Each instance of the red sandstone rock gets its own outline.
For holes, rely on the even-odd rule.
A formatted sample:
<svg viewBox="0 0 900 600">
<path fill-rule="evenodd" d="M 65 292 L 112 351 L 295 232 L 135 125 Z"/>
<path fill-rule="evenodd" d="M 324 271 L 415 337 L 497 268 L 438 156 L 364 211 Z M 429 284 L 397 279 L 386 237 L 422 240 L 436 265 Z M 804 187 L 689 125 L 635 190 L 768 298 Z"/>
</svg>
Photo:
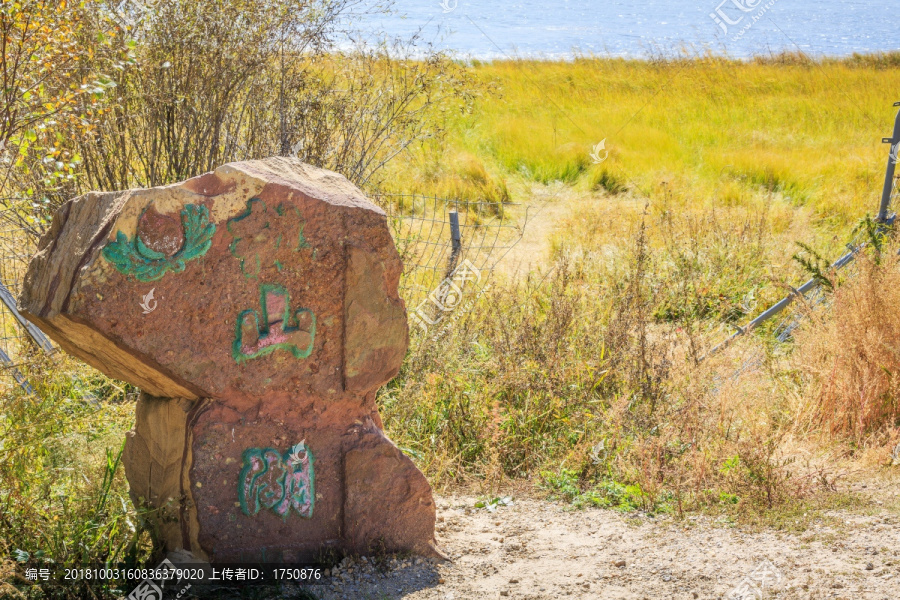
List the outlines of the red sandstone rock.
<svg viewBox="0 0 900 600">
<path fill-rule="evenodd" d="M 32 260 L 19 303 L 22 311 L 69 352 L 109 375 L 142 387 L 134 431 L 126 443 L 125 466 L 134 499 L 162 509 L 159 530 L 168 550 L 183 549 L 210 560 L 299 560 L 312 558 L 325 549 L 364 552 L 372 548 L 434 554 L 434 509 L 430 488 L 421 473 L 381 432 L 374 402 L 376 390 L 396 374 L 408 346 L 406 310 L 396 291 L 402 266 L 389 234 L 384 213 L 343 177 L 289 158 L 233 163 L 180 184 L 147 190 L 88 194 L 64 204 Z"/>
</svg>

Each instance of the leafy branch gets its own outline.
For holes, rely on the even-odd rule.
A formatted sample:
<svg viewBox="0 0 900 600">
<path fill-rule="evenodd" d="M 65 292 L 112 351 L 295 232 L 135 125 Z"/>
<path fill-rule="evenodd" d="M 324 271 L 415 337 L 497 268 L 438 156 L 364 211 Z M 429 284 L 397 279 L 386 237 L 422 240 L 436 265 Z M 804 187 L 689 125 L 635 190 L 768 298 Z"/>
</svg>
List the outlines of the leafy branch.
<svg viewBox="0 0 900 600">
<path fill-rule="evenodd" d="M 831 270 L 831 263 L 809 245 L 802 242 L 796 242 L 796 245 L 801 248 L 802 252 L 795 253 L 792 258 L 822 287 L 830 292 L 834 292 L 834 283 L 829 274 Z"/>
</svg>

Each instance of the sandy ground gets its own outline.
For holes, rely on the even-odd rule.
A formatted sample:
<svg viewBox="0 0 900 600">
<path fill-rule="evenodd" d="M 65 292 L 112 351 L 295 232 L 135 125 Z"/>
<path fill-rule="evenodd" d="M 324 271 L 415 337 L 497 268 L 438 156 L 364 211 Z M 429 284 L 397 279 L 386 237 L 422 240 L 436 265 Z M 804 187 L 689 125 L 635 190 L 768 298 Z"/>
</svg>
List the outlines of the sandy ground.
<svg viewBox="0 0 900 600">
<path fill-rule="evenodd" d="M 529 193 L 529 208 L 522 232 L 522 237 L 496 264 L 495 269 L 502 274 L 513 277 L 519 277 L 542 265 L 546 265 L 549 258 L 553 234 L 557 232 L 562 220 L 604 199 L 598 195 L 586 195 L 575 192 L 562 185 L 553 186 L 533 186 Z"/>
<path fill-rule="evenodd" d="M 813 598 L 897 600 L 900 596 L 900 518 L 895 510 L 874 507 L 869 514 L 834 512 L 823 522 L 812 522 L 806 532 L 795 534 L 770 530 L 744 531 L 721 520 L 700 516 L 679 520 L 671 516 L 652 517 L 599 509 L 577 510 L 559 504 L 537 500 L 521 500 L 492 512 L 474 508 L 475 497 L 446 497 L 438 499 L 438 542 L 451 559 L 442 563 L 420 559 L 394 560 L 378 565 L 365 561 L 348 562 L 328 587 L 311 588 L 321 600 L 348 599 L 462 600 L 503 598 L 526 599 L 654 599 Z M 744 595 L 736 591 L 743 583 Z"/>
</svg>

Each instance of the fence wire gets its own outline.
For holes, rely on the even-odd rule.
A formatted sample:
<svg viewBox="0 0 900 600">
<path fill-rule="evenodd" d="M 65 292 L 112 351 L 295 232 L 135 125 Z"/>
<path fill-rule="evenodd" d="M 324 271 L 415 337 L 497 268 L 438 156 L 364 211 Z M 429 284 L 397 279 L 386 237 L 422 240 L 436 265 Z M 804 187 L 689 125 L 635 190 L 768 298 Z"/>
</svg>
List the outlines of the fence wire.
<svg viewBox="0 0 900 600">
<path fill-rule="evenodd" d="M 35 238 L 23 229 L 21 221 L 17 217 L 14 204 L 12 208 L 0 209 L 0 371 L 8 375 L 28 393 L 34 393 L 33 389 L 19 368 L 28 357 L 28 352 L 33 350 L 35 346 L 30 340 L 34 340 L 45 351 L 51 352 L 54 350 L 48 338 L 34 325 L 24 320 L 16 310 L 16 299 L 21 289 L 24 275 L 35 245 Z"/>
<path fill-rule="evenodd" d="M 411 313 L 441 287 L 442 283 L 463 265 L 478 272 L 482 282 L 490 275 L 499 260 L 522 238 L 524 227 L 528 220 L 528 209 L 512 203 L 445 199 L 423 195 L 401 194 L 376 194 L 371 199 L 387 212 L 390 229 L 404 266 L 400 284 L 400 293 Z M 454 225 L 455 220 L 458 224 L 457 234 Z"/>
<path fill-rule="evenodd" d="M 772 334 L 777 342 L 783 344 L 788 342 L 792 339 L 794 331 L 814 312 L 831 306 L 831 296 L 823 291 L 822 286 L 817 286 L 811 290 L 795 300 L 785 311 L 785 315 L 772 330 Z M 735 371 L 728 378 L 732 380 L 736 380 L 746 373 L 752 372 L 764 365 L 766 356 L 764 351 L 756 351 L 743 361 Z M 900 174 L 894 180 L 891 195 L 890 206 L 895 207 L 900 203 Z M 858 271 L 857 261 L 855 260 L 841 270 L 842 276 L 847 279 L 854 277 Z M 860 230 L 846 247 L 849 250 L 860 247 L 866 243 L 863 239 L 864 232 Z"/>
<path fill-rule="evenodd" d="M 21 288 L 25 271 L 34 249 L 34 241 L 20 226 L 10 210 L 0 210 L 0 283 L 6 288 L 13 299 L 17 298 Z M 22 360 L 28 334 L 5 304 L 0 304 L 0 349 L 15 364 Z"/>
</svg>

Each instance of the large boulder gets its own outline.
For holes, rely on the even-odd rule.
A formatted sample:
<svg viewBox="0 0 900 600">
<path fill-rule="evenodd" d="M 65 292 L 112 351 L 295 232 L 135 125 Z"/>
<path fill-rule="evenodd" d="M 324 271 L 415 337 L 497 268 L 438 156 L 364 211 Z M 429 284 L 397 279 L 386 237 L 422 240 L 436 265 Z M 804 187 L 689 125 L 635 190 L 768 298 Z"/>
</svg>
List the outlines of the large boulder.
<svg viewBox="0 0 900 600">
<path fill-rule="evenodd" d="M 375 391 L 397 373 L 408 344 L 407 312 L 397 290 L 402 265 L 388 230 L 385 214 L 342 176 L 285 157 L 227 164 L 208 174 L 161 188 L 87 194 L 69 201 L 59 210 L 30 264 L 19 303 L 21 311 L 66 350 L 110 376 L 141 387 L 135 427 L 126 442 L 124 462 L 134 502 L 157 509 L 155 521 L 168 551 L 183 550 L 212 561 L 253 560 L 293 562 L 314 559 L 324 551 L 364 553 L 376 549 L 434 555 L 434 510 L 430 486 L 414 465 L 384 434 L 375 405 Z"/>
</svg>

